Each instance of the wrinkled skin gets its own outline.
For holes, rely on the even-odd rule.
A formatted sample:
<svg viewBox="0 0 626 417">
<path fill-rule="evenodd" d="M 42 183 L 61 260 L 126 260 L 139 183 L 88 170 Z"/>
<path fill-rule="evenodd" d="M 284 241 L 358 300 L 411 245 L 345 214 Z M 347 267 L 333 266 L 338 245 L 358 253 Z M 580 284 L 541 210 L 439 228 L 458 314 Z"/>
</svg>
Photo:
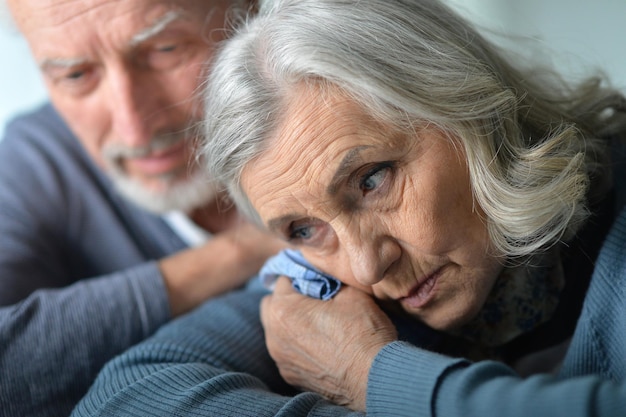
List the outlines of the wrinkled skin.
<svg viewBox="0 0 626 417">
<path fill-rule="evenodd" d="M 369 295 L 352 287 L 344 287 L 336 297 L 326 302 L 313 299 L 296 292 L 288 279 L 283 277 L 277 283 L 273 295 L 263 298 L 261 309 L 261 317 L 267 336 L 267 347 L 277 362 L 281 374 L 285 380 L 295 386 L 322 394 L 336 403 L 358 410 L 365 410 L 368 371 L 374 358 L 380 349 L 397 338 L 397 332 L 390 320 L 380 309 Z"/>
</svg>

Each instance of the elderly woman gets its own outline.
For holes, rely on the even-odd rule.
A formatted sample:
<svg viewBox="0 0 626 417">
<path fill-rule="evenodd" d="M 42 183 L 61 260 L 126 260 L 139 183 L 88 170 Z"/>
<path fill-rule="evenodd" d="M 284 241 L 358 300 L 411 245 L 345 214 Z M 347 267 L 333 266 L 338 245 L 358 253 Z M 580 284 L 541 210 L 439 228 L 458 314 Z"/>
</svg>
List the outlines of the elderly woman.
<svg viewBox="0 0 626 417">
<path fill-rule="evenodd" d="M 432 349 L 476 359 L 495 358 L 514 365 L 527 355 L 571 338 L 596 252 L 613 215 L 607 204 L 610 193 L 609 136 L 625 135 L 624 98 L 592 81 L 572 90 L 546 72 L 534 73 L 515 68 L 490 44 L 436 0 L 275 1 L 223 51 L 209 86 L 206 123 L 206 149 L 212 174 L 225 183 L 237 203 L 273 231 L 300 249 L 306 260 L 350 286 L 372 295 L 383 309 L 402 313 L 446 334 Z M 262 312 L 269 350 L 287 381 L 364 409 L 369 366 L 380 350 L 397 338 L 396 331 L 369 296 L 353 294 L 329 306 L 302 299 L 281 283 L 275 295 L 264 300 Z M 335 370 L 319 376 L 318 368 Z"/>
<path fill-rule="evenodd" d="M 626 217 L 618 222 L 592 283 L 583 317 L 576 328 L 598 251 L 615 216 L 611 167 L 618 163 L 612 144 L 625 135 L 624 98 L 593 80 L 571 89 L 550 72 L 518 69 L 465 22 L 436 0 L 286 0 L 261 2 L 261 14 L 247 22 L 222 50 L 207 86 L 205 153 L 211 174 L 225 184 L 239 207 L 299 249 L 308 262 L 345 283 L 333 300 L 321 301 L 298 294 L 284 277 L 261 303 L 262 331 L 252 303 L 261 297 L 235 294 L 207 305 L 110 364 L 78 410 L 79 415 L 145 411 L 153 398 L 162 413 L 204 412 L 225 415 L 348 415 L 352 409 L 372 415 L 467 416 L 622 415 L 626 409 L 626 297 L 626 267 L 622 261 L 611 264 L 613 254 L 625 255 Z M 556 354 L 558 363 L 577 329 L 558 375 L 522 378 L 506 364 L 528 371 L 537 357 Z M 281 382 L 262 347 L 253 344 L 263 337 L 283 379 L 304 391 L 294 397 Z M 347 406 L 336 408 L 322 398 Z"/>
</svg>

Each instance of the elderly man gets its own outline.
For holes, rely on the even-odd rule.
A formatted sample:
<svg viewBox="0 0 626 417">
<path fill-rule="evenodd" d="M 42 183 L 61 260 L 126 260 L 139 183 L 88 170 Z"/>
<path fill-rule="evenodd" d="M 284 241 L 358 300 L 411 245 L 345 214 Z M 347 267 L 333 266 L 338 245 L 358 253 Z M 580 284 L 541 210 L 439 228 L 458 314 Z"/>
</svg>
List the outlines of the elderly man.
<svg viewBox="0 0 626 417">
<path fill-rule="evenodd" d="M 210 297 L 242 285 L 281 244 L 241 220 L 235 210 L 202 175 L 195 157 L 194 124 L 201 112 L 195 90 L 217 43 L 225 37 L 225 22 L 254 5 L 244 0 L 8 0 L 7 5 L 17 26 L 27 40 L 47 86 L 52 103 L 11 123 L 0 145 L 0 303 L 0 312 L 0 410 L 2 415 L 67 415 L 86 390 L 102 365 L 113 356 L 147 336 L 167 320 L 190 310 Z"/>
</svg>

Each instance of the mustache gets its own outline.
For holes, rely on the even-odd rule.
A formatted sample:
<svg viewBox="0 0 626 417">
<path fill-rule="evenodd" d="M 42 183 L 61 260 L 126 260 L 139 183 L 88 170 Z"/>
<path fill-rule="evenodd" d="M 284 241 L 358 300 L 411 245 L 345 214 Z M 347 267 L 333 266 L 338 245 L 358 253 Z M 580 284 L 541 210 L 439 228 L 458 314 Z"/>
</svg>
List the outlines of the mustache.
<svg viewBox="0 0 626 417">
<path fill-rule="evenodd" d="M 176 131 L 161 134 L 154 136 L 150 142 L 143 146 L 128 146 L 121 144 L 109 144 L 103 151 L 104 157 L 109 160 L 118 160 L 124 158 L 140 158 L 170 147 L 181 141 L 190 141 L 192 140 L 187 129 Z"/>
</svg>

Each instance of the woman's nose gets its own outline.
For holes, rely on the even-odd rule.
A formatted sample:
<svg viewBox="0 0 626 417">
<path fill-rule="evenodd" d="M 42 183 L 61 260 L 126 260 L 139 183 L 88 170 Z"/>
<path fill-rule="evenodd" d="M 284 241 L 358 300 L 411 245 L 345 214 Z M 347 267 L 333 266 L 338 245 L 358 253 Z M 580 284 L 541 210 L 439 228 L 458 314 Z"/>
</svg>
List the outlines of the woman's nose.
<svg viewBox="0 0 626 417">
<path fill-rule="evenodd" d="M 383 280 L 388 269 L 400 256 L 401 250 L 396 241 L 387 236 L 378 236 L 370 233 L 348 236 L 345 241 L 345 248 L 349 261 L 353 276 L 358 283 L 367 286 L 371 286 Z"/>
</svg>

